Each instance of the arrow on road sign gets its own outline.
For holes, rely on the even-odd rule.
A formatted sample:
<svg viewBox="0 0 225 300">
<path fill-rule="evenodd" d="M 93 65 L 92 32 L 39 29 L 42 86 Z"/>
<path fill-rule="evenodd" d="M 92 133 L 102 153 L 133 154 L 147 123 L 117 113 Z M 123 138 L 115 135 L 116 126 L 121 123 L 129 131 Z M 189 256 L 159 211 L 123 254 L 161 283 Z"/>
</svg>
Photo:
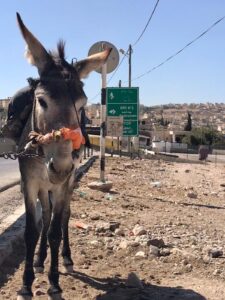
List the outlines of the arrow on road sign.
<svg viewBox="0 0 225 300">
<path fill-rule="evenodd" d="M 115 109 L 111 109 L 109 112 L 113 115 L 115 115 L 116 111 Z"/>
</svg>

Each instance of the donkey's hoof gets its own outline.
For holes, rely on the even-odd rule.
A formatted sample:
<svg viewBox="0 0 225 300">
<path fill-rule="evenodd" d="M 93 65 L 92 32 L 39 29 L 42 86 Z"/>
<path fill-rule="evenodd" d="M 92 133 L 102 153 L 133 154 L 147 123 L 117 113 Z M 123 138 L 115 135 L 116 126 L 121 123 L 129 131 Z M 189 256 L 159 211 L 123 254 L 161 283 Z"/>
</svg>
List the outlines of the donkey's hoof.
<svg viewBox="0 0 225 300">
<path fill-rule="evenodd" d="M 43 273 L 44 272 L 44 268 L 42 267 L 34 267 L 34 272 L 37 273 Z"/>
<path fill-rule="evenodd" d="M 32 300 L 32 296 L 26 295 L 18 295 L 17 298 L 17 300 Z"/>
<path fill-rule="evenodd" d="M 73 273 L 74 272 L 73 265 L 63 265 L 62 269 L 62 273 Z"/>
<path fill-rule="evenodd" d="M 48 295 L 48 300 L 62 300 L 63 298 L 62 299 L 62 294 L 61 293 L 57 293 L 57 294 Z"/>
<path fill-rule="evenodd" d="M 62 291 L 60 287 L 61 286 L 51 286 L 48 291 L 48 300 L 63 300 L 62 295 Z"/>
<path fill-rule="evenodd" d="M 31 300 L 33 295 L 31 289 L 26 288 L 28 287 L 24 287 L 18 292 L 17 299 L 18 300 Z"/>
</svg>

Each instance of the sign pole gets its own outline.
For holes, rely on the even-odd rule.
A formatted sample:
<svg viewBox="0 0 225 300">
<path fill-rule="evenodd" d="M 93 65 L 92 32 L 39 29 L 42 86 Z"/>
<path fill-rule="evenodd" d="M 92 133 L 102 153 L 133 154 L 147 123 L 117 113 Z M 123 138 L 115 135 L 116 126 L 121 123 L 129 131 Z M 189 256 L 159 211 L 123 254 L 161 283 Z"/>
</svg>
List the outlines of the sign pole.
<svg viewBox="0 0 225 300">
<path fill-rule="evenodd" d="M 105 146 L 106 126 L 106 89 L 107 81 L 106 83 L 107 73 L 107 63 L 105 63 L 102 67 L 102 74 L 101 72 L 102 84 L 101 103 L 101 117 L 100 136 L 100 181 L 105 182 Z M 102 48 L 104 48 L 104 45 L 102 45 Z"/>
<path fill-rule="evenodd" d="M 106 180 L 105 175 L 105 148 L 106 126 L 106 98 L 107 74 L 115 70 L 119 63 L 119 53 L 116 47 L 112 44 L 106 41 L 99 41 L 91 46 L 88 53 L 88 56 L 93 55 L 102 51 L 106 49 L 110 49 L 110 54 L 108 58 L 106 63 L 101 67 L 103 68 L 96 69 L 96 72 L 101 74 L 101 100 L 100 117 L 101 121 L 100 128 L 100 179 L 99 181 L 88 184 L 89 188 L 100 190 L 104 192 L 109 191 L 112 187 L 112 181 Z"/>
<path fill-rule="evenodd" d="M 129 88 L 131 88 L 131 59 L 132 51 L 132 47 L 133 46 L 129 45 L 129 53 L 128 51 L 129 58 L 128 62 L 129 66 L 129 71 L 128 75 L 129 74 L 128 76 Z M 131 137 L 128 137 L 128 152 L 131 158 Z"/>
</svg>

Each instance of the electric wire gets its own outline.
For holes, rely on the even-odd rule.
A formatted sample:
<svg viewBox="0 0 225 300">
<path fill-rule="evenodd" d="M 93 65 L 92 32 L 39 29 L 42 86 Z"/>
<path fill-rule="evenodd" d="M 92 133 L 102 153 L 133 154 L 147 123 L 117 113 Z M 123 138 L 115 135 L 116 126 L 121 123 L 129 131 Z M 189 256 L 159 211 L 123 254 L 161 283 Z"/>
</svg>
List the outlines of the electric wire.
<svg viewBox="0 0 225 300">
<path fill-rule="evenodd" d="M 140 40 L 144 34 L 153 16 L 155 12 L 157 7 L 160 0 L 157 0 L 155 5 L 147 22 L 144 28 L 141 33 L 137 39 L 132 45 L 132 47 L 136 46 L 137 44 Z M 129 50 L 129 48 L 125 53 L 119 64 L 107 82 L 107 86 L 108 85 L 115 75 L 122 64 L 126 55 L 128 54 Z M 89 100 L 88 99 L 88 103 L 93 103 L 92 101 L 96 99 L 100 94 L 102 92 L 99 92 Z"/>
<path fill-rule="evenodd" d="M 128 50 L 127 50 L 120 62 L 111 76 L 107 82 L 107 84 L 110 83 L 110 82 L 115 75 L 119 68 L 122 64 L 128 52 Z"/>
<path fill-rule="evenodd" d="M 136 46 L 137 44 L 140 40 L 144 34 L 154 14 L 158 5 L 159 1 L 160 0 L 157 0 L 157 1 L 149 18 L 143 30 L 138 38 L 135 42 L 136 43 L 133 43 L 132 47 Z"/>
<path fill-rule="evenodd" d="M 120 62 L 111 76 L 107 82 L 107 86 L 109 84 L 112 79 L 115 75 L 117 71 L 122 64 L 126 55 L 127 55 L 128 51 L 129 50 L 127 50 Z M 89 100 L 88 99 L 88 103 L 93 103 L 92 101 L 96 99 L 100 94 L 102 92 L 99 92 Z"/>
<path fill-rule="evenodd" d="M 167 62 L 171 60 L 179 54 L 184 51 L 184 50 L 195 42 L 210 31 L 211 30 L 218 24 L 225 19 L 225 16 L 223 16 L 223 17 L 219 19 L 215 22 L 209 27 L 199 35 L 191 41 L 188 43 L 182 48 L 178 51 L 174 53 L 174 54 L 170 56 L 162 62 L 144 73 L 132 79 L 131 81 L 134 81 L 139 79 L 145 76 L 153 71 L 158 68 L 165 64 Z"/>
</svg>

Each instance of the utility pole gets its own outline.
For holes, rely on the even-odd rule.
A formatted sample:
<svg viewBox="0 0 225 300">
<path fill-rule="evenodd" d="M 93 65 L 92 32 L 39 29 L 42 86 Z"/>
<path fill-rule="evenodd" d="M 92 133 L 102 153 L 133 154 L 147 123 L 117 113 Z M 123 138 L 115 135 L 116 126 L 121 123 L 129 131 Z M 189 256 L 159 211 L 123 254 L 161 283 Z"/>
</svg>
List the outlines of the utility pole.
<svg viewBox="0 0 225 300">
<path fill-rule="evenodd" d="M 129 83 L 129 87 L 131 87 L 131 62 L 132 48 L 131 44 L 130 43 L 128 52 L 129 58 L 129 63 L 128 61 L 129 67 L 129 78 L 128 79 Z"/>
</svg>

